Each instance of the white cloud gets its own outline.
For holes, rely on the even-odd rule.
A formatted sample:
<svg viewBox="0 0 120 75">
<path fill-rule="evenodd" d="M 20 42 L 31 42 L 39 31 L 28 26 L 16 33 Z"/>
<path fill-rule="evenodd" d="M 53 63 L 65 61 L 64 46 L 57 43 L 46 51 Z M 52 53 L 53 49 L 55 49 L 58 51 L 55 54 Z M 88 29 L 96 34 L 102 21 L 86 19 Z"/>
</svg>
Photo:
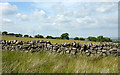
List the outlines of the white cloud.
<svg viewBox="0 0 120 75">
<path fill-rule="evenodd" d="M 2 15 L 6 15 L 4 16 L 8 15 L 12 15 L 16 13 L 17 12 L 17 8 L 16 5 L 12 5 L 8 3 L 0 3 L 0 11 L 2 11 Z"/>
<path fill-rule="evenodd" d="M 79 23 L 82 23 L 87 24 L 87 22 L 93 20 L 88 16 L 83 17 L 85 18 L 78 18 L 75 20 Z"/>
<path fill-rule="evenodd" d="M 30 18 L 34 20 L 45 21 L 48 19 L 49 19 L 51 18 L 47 16 L 44 10 L 39 10 L 37 9 L 31 13 Z"/>
<path fill-rule="evenodd" d="M 39 13 L 42 15 L 45 15 L 46 14 L 42 9 Z"/>
<path fill-rule="evenodd" d="M 57 24 L 54 22 L 51 24 L 54 26 Z"/>
<path fill-rule="evenodd" d="M 16 16 L 19 20 L 24 21 L 28 20 L 28 16 L 25 14 L 18 13 L 17 15 L 16 13 Z"/>
<path fill-rule="evenodd" d="M 92 25 L 96 23 L 95 19 L 88 16 L 86 16 L 82 18 L 76 18 L 76 21 L 81 24 L 85 25 L 89 25 L 92 24 Z"/>
<path fill-rule="evenodd" d="M 7 18 L 3 18 L 3 23 L 13 23 L 13 21 Z"/>
<path fill-rule="evenodd" d="M 116 5 L 114 4 L 105 4 L 95 10 L 98 12 L 105 12 L 110 10 Z"/>
<path fill-rule="evenodd" d="M 63 15 L 57 15 L 55 19 L 56 22 L 61 22 L 66 23 L 70 22 L 70 18 Z"/>
<path fill-rule="evenodd" d="M 47 14 L 42 10 L 38 11 L 40 10 L 35 10 L 33 13 L 34 16 L 41 16 L 39 15 L 43 16 Z"/>
</svg>

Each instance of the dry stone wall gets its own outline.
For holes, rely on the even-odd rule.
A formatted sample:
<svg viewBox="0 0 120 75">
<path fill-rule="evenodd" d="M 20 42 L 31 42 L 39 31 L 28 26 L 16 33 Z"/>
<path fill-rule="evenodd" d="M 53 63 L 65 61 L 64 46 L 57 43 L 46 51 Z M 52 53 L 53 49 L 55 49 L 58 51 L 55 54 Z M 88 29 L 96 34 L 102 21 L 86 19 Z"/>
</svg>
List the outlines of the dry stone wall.
<svg viewBox="0 0 120 75">
<path fill-rule="evenodd" d="M 0 40 L 0 43 L 2 50 L 8 50 L 13 51 L 18 50 L 28 52 L 38 52 L 42 50 L 47 51 L 56 52 L 62 54 L 66 54 L 64 53 L 71 54 L 75 54 L 73 55 L 78 54 L 90 56 L 93 55 L 100 55 L 105 56 L 113 54 L 116 55 L 120 55 L 119 52 L 120 54 L 119 48 L 120 50 L 118 43 L 106 42 L 102 43 L 104 42 L 102 42 L 95 44 L 91 43 L 85 44 L 80 44 L 75 42 L 71 43 L 69 43 L 57 44 L 58 43 L 53 44 L 49 41 L 40 40 L 36 41 L 19 41 L 15 40 L 11 41 L 4 40 Z"/>
</svg>

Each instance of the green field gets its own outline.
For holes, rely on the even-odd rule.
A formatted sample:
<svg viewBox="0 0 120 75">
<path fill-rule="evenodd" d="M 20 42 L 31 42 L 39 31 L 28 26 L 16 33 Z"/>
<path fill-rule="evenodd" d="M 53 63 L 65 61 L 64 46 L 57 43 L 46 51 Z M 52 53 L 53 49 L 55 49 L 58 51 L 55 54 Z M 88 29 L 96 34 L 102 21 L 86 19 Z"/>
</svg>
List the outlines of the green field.
<svg viewBox="0 0 120 75">
<path fill-rule="evenodd" d="M 118 73 L 118 57 L 112 56 L 103 57 L 99 56 L 90 56 L 90 57 L 79 55 L 71 55 L 65 54 L 51 53 L 48 51 L 43 51 L 32 53 L 28 53 L 17 51 L 4 51 L 3 49 L 2 54 L 2 72 L 5 73 Z M 29 38 L 19 38 L 6 36 L 2 36 L 2 39 L 7 40 L 41 40 L 41 39 Z M 49 40 L 53 43 L 73 42 L 75 40 L 65 40 L 47 39 L 43 39 L 44 40 Z M 89 43 L 86 41 L 77 41 L 75 42 L 85 43 Z"/>
<path fill-rule="evenodd" d="M 76 42 L 83 44 L 85 43 L 89 43 L 91 41 L 87 41 L 73 40 L 67 40 L 57 39 L 53 39 L 39 38 L 30 38 L 22 37 L 18 37 L 4 36 L 0 36 L 2 39 L 3 40 L 17 40 L 24 41 L 37 40 L 42 40 L 46 41 L 47 40 L 51 42 L 52 43 L 56 43 L 61 44 L 67 42 L 65 43 L 70 43 L 75 41 Z M 92 43 L 96 43 L 98 42 L 94 42 Z"/>
</svg>

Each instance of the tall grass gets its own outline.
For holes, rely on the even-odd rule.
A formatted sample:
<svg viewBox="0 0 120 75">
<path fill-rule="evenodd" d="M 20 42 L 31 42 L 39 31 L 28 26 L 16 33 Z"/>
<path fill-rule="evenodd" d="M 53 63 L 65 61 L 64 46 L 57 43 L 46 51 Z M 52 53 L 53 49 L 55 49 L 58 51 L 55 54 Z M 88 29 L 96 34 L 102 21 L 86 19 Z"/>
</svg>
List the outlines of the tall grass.
<svg viewBox="0 0 120 75">
<path fill-rule="evenodd" d="M 42 51 L 34 53 L 29 53 L 13 51 L 14 52 L 8 51 L 2 51 L 2 67 L 3 73 L 118 73 L 118 57 L 112 56 L 103 57 L 97 56 L 92 56 L 90 57 L 78 55 L 72 55 L 64 54 L 64 55 L 56 53 L 53 53 Z"/>
</svg>

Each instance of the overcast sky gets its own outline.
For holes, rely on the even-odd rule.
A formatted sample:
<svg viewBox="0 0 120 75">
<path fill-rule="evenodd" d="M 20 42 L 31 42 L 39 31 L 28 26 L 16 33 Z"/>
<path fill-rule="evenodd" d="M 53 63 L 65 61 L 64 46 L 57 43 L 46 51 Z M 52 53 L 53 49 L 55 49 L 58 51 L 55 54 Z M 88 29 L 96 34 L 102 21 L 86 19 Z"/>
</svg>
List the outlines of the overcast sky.
<svg viewBox="0 0 120 75">
<path fill-rule="evenodd" d="M 2 14 L 2 18 L 0 18 L 2 22 L 1 21 L 2 25 L 0 25 L 0 27 L 3 29 L 0 31 L 6 31 L 15 33 L 28 34 L 33 36 L 33 34 L 40 34 L 44 36 L 50 35 L 53 36 L 60 36 L 62 33 L 67 32 L 70 34 L 70 37 L 76 37 L 76 36 L 80 37 L 97 36 L 102 35 L 106 37 L 117 37 L 118 35 L 118 3 L 116 2 L 10 2 L 8 3 L 0 3 L 0 12 L 1 10 L 0 14 Z"/>
</svg>

